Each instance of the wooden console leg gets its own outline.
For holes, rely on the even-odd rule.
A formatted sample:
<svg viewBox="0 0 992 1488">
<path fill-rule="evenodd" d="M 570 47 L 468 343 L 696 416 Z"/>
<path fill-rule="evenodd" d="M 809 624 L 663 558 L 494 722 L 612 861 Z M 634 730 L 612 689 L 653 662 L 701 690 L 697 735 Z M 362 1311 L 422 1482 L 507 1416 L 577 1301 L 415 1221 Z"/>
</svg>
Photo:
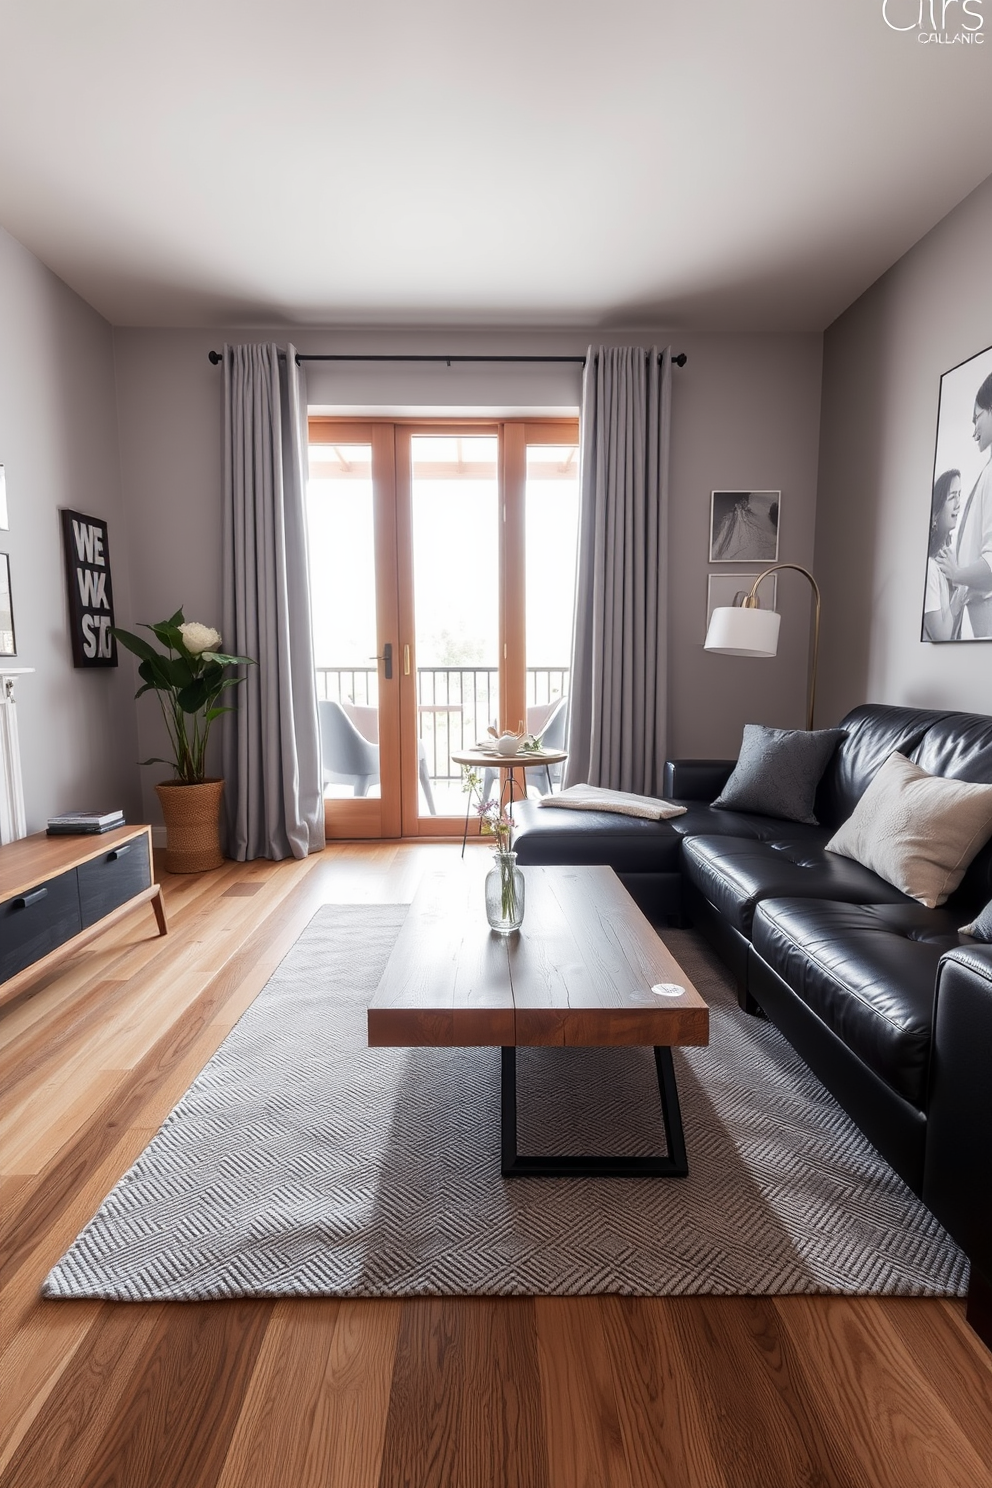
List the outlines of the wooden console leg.
<svg viewBox="0 0 992 1488">
<path fill-rule="evenodd" d="M 155 892 L 151 900 L 151 904 L 155 915 L 160 935 L 164 937 L 168 932 L 168 927 L 164 902 L 160 886 L 154 885 Z"/>
<path fill-rule="evenodd" d="M 992 1282 L 972 1263 L 970 1284 L 968 1293 L 966 1317 L 968 1322 L 988 1348 L 992 1349 Z"/>
</svg>

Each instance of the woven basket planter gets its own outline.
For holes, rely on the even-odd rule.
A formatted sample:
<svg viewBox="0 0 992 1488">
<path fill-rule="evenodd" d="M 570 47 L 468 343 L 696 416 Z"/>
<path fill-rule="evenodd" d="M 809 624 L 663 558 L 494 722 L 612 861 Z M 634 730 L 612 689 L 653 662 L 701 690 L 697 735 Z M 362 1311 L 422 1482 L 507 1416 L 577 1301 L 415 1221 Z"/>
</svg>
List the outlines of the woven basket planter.
<svg viewBox="0 0 992 1488">
<path fill-rule="evenodd" d="M 167 845 L 163 858 L 164 870 L 173 873 L 197 873 L 220 867 L 224 860 L 220 845 L 220 812 L 224 783 L 223 779 L 211 779 L 195 785 L 167 782 L 155 786 L 162 810 L 167 832 Z"/>
</svg>

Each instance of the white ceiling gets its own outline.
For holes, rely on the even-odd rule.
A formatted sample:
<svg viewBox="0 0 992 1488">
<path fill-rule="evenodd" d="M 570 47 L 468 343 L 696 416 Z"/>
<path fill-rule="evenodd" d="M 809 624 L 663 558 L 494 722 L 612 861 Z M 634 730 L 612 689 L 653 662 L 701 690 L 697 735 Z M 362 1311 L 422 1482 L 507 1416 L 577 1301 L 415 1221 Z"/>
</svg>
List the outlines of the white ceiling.
<svg viewBox="0 0 992 1488">
<path fill-rule="evenodd" d="M 984 16 L 984 45 L 926 44 L 886 26 L 878 0 L 530 0 L 153 0 L 0 0 L 0 222 L 113 323 L 145 325 L 298 324 L 592 325 L 820 329 L 992 170 L 992 0 L 970 0 L 971 13 Z M 912 23 L 916 0 L 887 0 L 890 18 Z M 952 0 L 947 26 L 959 31 L 960 6 Z"/>
</svg>

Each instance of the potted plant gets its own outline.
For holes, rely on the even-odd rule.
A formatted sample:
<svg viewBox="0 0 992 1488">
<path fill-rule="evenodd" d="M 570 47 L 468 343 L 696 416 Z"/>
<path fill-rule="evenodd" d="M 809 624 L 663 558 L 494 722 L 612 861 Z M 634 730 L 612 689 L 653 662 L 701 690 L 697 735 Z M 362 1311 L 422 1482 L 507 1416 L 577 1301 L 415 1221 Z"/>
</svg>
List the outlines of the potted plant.
<svg viewBox="0 0 992 1488">
<path fill-rule="evenodd" d="M 211 729 L 218 716 L 234 710 L 220 701 L 227 690 L 238 686 L 245 678 L 227 675 L 229 667 L 255 664 L 251 658 L 222 654 L 220 632 L 201 623 L 186 621 L 181 608 L 167 621 L 145 626 L 165 648 L 164 653 L 142 637 L 120 628 L 113 628 L 117 640 L 139 658 L 138 675 L 143 681 L 135 696 L 154 690 L 160 705 L 173 752 L 171 760 L 157 757 L 140 762 L 169 764 L 176 778 L 156 785 L 167 829 L 167 844 L 163 866 L 168 872 L 199 872 L 222 865 L 223 857 L 220 846 L 219 821 L 224 780 L 205 776 L 206 747 Z"/>
</svg>

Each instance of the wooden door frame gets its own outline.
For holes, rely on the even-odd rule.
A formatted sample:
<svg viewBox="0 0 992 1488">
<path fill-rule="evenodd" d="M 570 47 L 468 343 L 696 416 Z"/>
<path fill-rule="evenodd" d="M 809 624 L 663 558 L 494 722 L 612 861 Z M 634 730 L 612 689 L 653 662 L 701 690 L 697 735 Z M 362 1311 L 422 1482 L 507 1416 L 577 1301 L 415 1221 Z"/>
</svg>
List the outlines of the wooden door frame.
<svg viewBox="0 0 992 1488">
<path fill-rule="evenodd" d="M 373 496 L 376 591 L 376 652 L 381 656 L 384 643 L 391 640 L 394 648 L 393 680 L 385 680 L 383 663 L 378 661 L 378 738 L 380 773 L 380 798 L 331 798 L 324 801 L 325 835 L 329 840 L 383 839 L 400 838 L 402 829 L 399 769 L 401 754 L 399 699 L 395 655 L 398 651 L 399 618 L 397 601 L 395 435 L 390 423 L 376 420 L 334 419 L 312 416 L 308 420 L 308 444 L 357 444 L 370 446 Z"/>
<path fill-rule="evenodd" d="M 579 420 L 573 419 L 528 419 L 506 420 L 501 424 L 502 493 L 501 553 L 500 557 L 501 593 L 500 647 L 502 659 L 500 675 L 501 717 L 510 730 L 516 729 L 522 720 L 526 726 L 527 707 L 526 688 L 526 519 L 527 451 L 529 447 L 578 444 Z M 520 772 L 525 783 L 527 772 Z M 500 772 L 505 784 L 507 774 Z"/>
<path fill-rule="evenodd" d="M 497 497 L 499 505 L 499 696 L 501 721 L 513 728 L 526 716 L 525 510 L 528 446 L 578 444 L 578 419 L 376 417 L 355 419 L 325 415 L 309 415 L 309 443 L 371 443 L 376 507 L 377 626 L 380 645 L 394 636 L 394 693 L 380 672 L 380 765 L 383 799 L 325 801 L 325 818 L 329 837 L 368 836 L 419 838 L 453 837 L 457 817 L 421 817 L 419 801 L 419 741 L 413 563 L 411 439 L 418 434 L 432 437 L 485 435 L 497 437 Z"/>
</svg>

